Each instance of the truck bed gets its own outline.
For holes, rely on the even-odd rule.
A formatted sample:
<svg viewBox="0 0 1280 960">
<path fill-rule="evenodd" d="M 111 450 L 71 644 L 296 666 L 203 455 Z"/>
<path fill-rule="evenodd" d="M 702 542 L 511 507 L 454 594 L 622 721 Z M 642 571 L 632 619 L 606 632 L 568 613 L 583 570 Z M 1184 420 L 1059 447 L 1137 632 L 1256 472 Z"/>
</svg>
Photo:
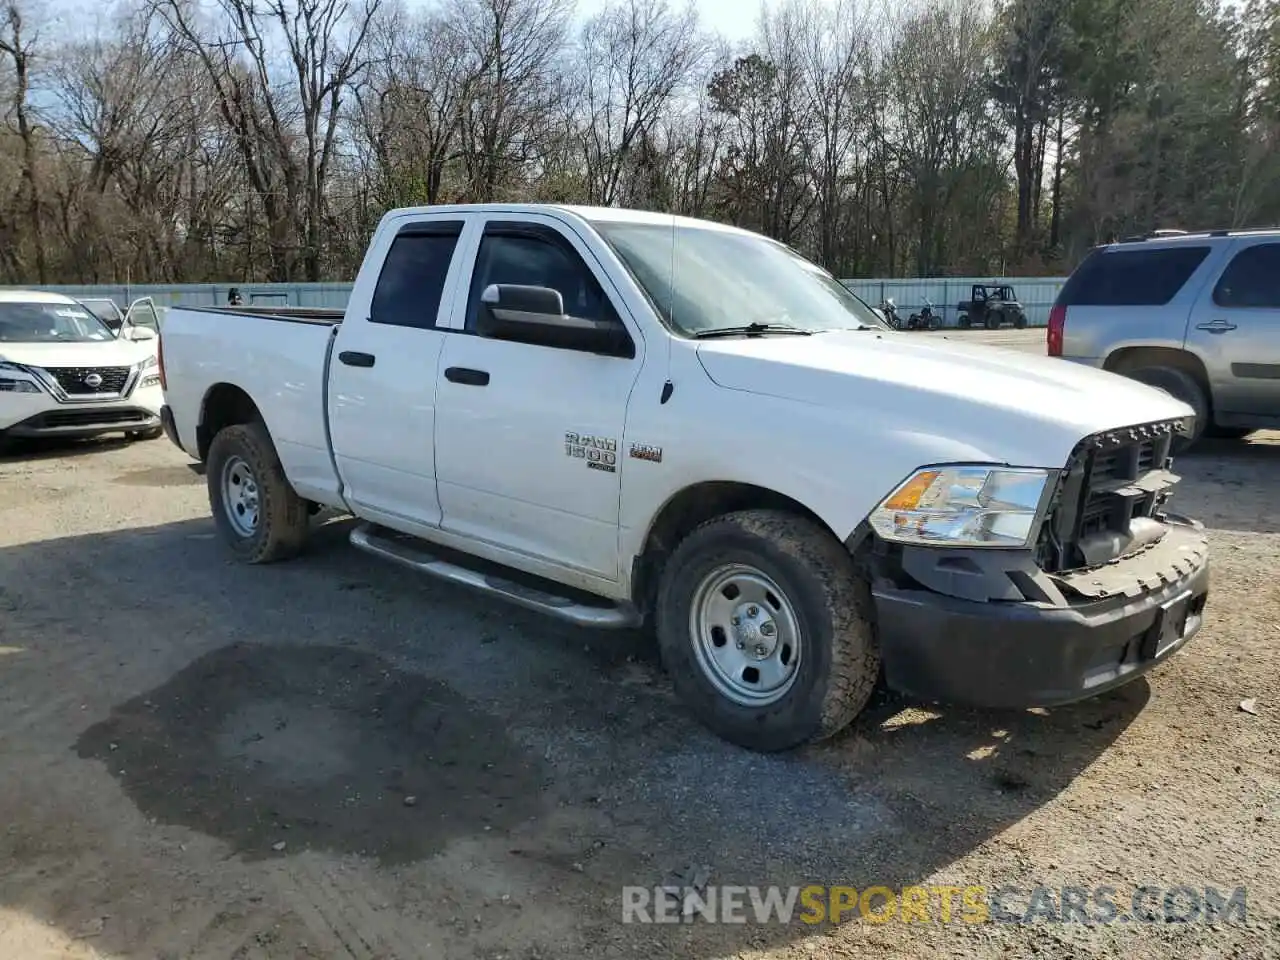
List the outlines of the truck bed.
<svg viewBox="0 0 1280 960">
<path fill-rule="evenodd" d="M 305 308 L 214 307 L 210 308 L 174 307 L 169 310 L 161 339 L 166 371 L 166 402 L 171 407 L 184 451 L 203 461 L 208 434 L 200 429 L 206 402 L 214 391 L 240 390 L 255 403 L 270 432 L 285 470 L 300 494 L 330 506 L 340 502 L 338 479 L 328 447 L 326 405 L 327 370 L 335 329 L 343 317 L 340 311 Z"/>
</svg>

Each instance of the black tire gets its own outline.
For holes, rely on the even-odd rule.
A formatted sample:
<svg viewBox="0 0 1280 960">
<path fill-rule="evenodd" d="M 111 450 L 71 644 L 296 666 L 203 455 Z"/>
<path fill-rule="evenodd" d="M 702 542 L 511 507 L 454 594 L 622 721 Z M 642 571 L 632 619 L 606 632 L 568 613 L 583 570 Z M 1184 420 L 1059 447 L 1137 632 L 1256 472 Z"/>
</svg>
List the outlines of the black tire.
<svg viewBox="0 0 1280 960">
<path fill-rule="evenodd" d="M 957 321 L 957 324 L 960 329 L 970 329 L 971 325 L 971 321 L 968 314 L 960 314 Z"/>
<path fill-rule="evenodd" d="M 1190 431 L 1174 440 L 1173 448 L 1175 452 L 1183 452 L 1195 444 L 1203 434 L 1210 417 L 1210 410 L 1207 395 L 1196 378 L 1186 371 L 1172 367 L 1157 366 L 1133 369 L 1125 372 L 1126 376 L 1162 390 L 1192 407 L 1195 412 L 1195 420 Z"/>
<path fill-rule="evenodd" d="M 308 502 L 297 495 L 287 480 L 266 427 L 260 422 L 225 427 L 214 437 L 208 453 L 206 475 L 210 505 L 219 533 L 239 560 L 253 564 L 280 561 L 299 554 L 305 544 L 309 528 Z M 232 524 L 224 498 L 224 472 L 231 461 L 238 461 L 246 467 L 256 487 L 257 505 L 257 523 L 249 535 Z"/>
<path fill-rule="evenodd" d="M 880 658 L 870 620 L 871 598 L 846 549 L 827 531 L 808 519 L 779 511 L 751 510 L 721 516 L 698 527 L 681 542 L 662 571 L 656 606 L 656 628 L 664 665 L 671 675 L 677 692 L 700 722 L 726 740 L 754 751 L 779 751 L 832 736 L 854 719 L 869 699 L 879 676 Z M 703 642 L 692 624 L 693 607 L 707 579 L 738 564 L 754 569 L 776 585 L 781 596 L 777 607 L 788 606 L 798 630 L 791 683 L 776 701 L 761 705 L 739 703 L 719 689 L 711 671 L 702 665 Z M 782 629 L 775 627 L 770 634 L 780 644 Z M 722 629 L 720 648 L 726 647 L 729 639 Z M 718 597 L 737 598 L 725 592 Z"/>
<path fill-rule="evenodd" d="M 936 315 L 932 315 L 928 318 L 927 325 L 927 329 L 932 330 L 938 330 L 941 326 L 941 319 Z"/>
<path fill-rule="evenodd" d="M 162 425 L 148 430 L 129 432 L 126 437 L 131 441 L 150 441 L 158 439 L 164 435 L 164 430 Z"/>
<path fill-rule="evenodd" d="M 984 320 L 984 325 L 987 330 L 994 330 L 1000 328 L 1003 318 L 1001 313 L 990 309 L 986 314 Z"/>
<path fill-rule="evenodd" d="M 1025 329 L 1028 325 L 1027 317 L 1023 314 L 1018 314 L 1015 319 L 1014 324 L 1015 329 Z"/>
</svg>

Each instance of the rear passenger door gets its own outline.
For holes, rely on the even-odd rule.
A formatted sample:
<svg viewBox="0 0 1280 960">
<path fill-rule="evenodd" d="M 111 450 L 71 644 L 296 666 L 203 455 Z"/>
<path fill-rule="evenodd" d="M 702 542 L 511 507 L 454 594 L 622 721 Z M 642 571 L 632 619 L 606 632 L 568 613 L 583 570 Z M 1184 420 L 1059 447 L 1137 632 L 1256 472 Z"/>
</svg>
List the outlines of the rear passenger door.
<svg viewBox="0 0 1280 960">
<path fill-rule="evenodd" d="M 1198 303 L 1187 332 L 1187 345 L 1202 358 L 1210 375 L 1216 413 L 1280 416 L 1280 242 L 1273 238 L 1237 238 L 1232 245 L 1230 259 L 1216 283 L 1209 286 Z"/>
<path fill-rule="evenodd" d="M 402 528 L 408 523 L 429 527 L 439 526 L 441 514 L 437 492 L 434 446 L 438 368 L 459 272 L 456 253 L 469 216 L 443 214 L 410 219 L 383 237 L 382 268 L 370 295 L 361 276 L 333 348 L 328 389 L 331 442 L 348 502 L 365 517 Z"/>
</svg>

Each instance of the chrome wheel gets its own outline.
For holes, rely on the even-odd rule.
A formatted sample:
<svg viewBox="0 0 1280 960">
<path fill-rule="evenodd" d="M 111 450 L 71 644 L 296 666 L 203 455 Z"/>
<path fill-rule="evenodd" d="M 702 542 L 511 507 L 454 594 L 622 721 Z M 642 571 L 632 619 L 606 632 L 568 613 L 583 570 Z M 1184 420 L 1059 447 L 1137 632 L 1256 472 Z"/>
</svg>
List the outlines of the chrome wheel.
<svg viewBox="0 0 1280 960">
<path fill-rule="evenodd" d="M 252 537 L 257 530 L 259 519 L 259 491 L 256 479 L 248 464 L 241 457 L 232 456 L 223 465 L 221 483 L 223 507 L 226 516 L 232 527 L 239 536 L 246 538 Z"/>
<path fill-rule="evenodd" d="M 740 705 L 758 707 L 771 705 L 784 697 L 797 679 L 802 650 L 797 616 L 782 590 L 766 574 L 746 564 L 721 565 L 703 578 L 694 593 L 689 626 L 697 662 L 706 677 L 723 696 Z"/>
</svg>

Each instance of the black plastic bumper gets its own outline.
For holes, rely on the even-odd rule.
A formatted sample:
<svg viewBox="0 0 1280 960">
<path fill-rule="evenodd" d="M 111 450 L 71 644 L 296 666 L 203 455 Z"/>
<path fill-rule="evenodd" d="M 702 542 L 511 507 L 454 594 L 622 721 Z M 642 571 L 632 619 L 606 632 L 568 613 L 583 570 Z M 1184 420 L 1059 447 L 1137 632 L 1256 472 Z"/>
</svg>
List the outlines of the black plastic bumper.
<svg viewBox="0 0 1280 960">
<path fill-rule="evenodd" d="M 49 410 L 14 425 L 5 432 L 10 436 L 17 438 L 69 438 L 84 439 L 111 433 L 132 433 L 152 429 L 160 423 L 155 414 L 144 408 L 126 407 L 113 407 L 104 409 L 84 408 Z"/>
<path fill-rule="evenodd" d="M 1209 587 L 1209 562 L 1203 532 L 1178 526 L 1147 553 L 1114 563 L 1093 573 L 1072 575 L 1084 586 L 1105 584 L 1109 596 L 1054 605 L 1043 603 L 963 600 L 924 590 L 877 585 L 873 590 L 887 682 L 893 689 L 924 699 L 995 708 L 1016 708 L 1059 705 L 1091 697 L 1134 680 L 1182 648 L 1200 630 Z"/>
</svg>

